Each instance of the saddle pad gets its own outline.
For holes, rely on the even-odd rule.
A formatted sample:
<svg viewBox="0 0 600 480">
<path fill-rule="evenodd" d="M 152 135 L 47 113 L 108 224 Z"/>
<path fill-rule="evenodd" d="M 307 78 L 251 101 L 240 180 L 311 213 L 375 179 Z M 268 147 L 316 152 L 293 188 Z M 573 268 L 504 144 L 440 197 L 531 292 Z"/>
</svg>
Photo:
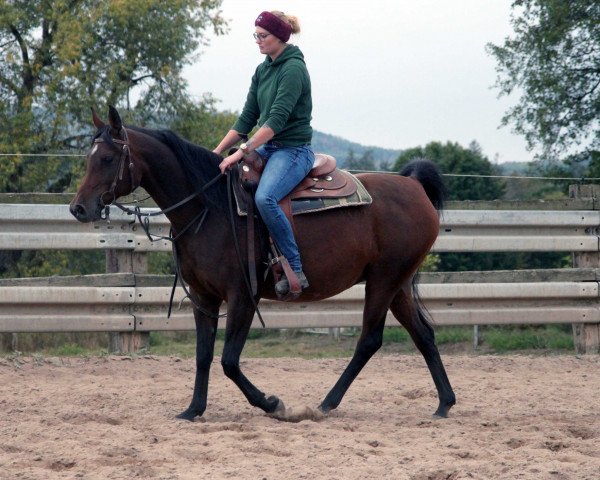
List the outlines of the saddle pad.
<svg viewBox="0 0 600 480">
<path fill-rule="evenodd" d="M 322 211 L 331 209 L 365 205 L 372 204 L 372 198 L 360 181 L 353 175 L 346 172 L 357 185 L 357 189 L 355 193 L 349 196 L 343 197 L 324 197 L 302 198 L 291 201 L 293 215 L 303 214 Z M 246 192 L 242 192 L 237 189 L 234 189 L 236 203 L 238 215 L 243 216 L 247 216 L 246 200 L 249 196 Z"/>
</svg>

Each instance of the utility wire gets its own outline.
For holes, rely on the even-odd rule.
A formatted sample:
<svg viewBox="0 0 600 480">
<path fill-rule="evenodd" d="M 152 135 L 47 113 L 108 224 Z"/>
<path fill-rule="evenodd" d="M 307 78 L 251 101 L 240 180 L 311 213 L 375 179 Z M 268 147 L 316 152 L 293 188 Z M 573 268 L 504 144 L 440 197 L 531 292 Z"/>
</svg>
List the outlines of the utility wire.
<svg viewBox="0 0 600 480">
<path fill-rule="evenodd" d="M 504 175 L 491 175 L 469 174 L 462 174 L 442 173 L 442 176 L 447 177 L 456 177 L 479 178 L 513 179 L 549 180 L 566 181 L 599 181 L 600 178 L 596 177 L 556 177 L 534 176 Z M 357 170 L 353 169 L 348 171 L 352 173 L 383 173 L 387 174 L 398 175 L 397 172 L 367 170 Z"/>
<path fill-rule="evenodd" d="M 535 176 L 509 175 L 490 175 L 468 174 L 461 174 L 443 173 L 442 175 L 446 177 L 484 178 L 497 179 L 518 179 L 558 181 L 576 181 L 580 182 L 593 181 L 600 181 L 600 177 L 557 177 Z M 0 153 L 0 157 L 15 156 L 40 157 L 84 157 L 87 155 L 81 154 L 52 154 L 4 153 Z M 364 170 L 359 170 L 351 169 L 350 173 L 384 173 L 397 175 L 397 172 Z"/>
</svg>

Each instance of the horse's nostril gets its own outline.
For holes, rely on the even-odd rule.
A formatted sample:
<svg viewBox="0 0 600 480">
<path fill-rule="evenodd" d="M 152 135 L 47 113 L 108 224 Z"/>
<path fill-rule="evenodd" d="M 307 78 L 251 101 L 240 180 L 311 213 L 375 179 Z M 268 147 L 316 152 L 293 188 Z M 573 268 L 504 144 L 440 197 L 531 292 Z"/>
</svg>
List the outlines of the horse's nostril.
<svg viewBox="0 0 600 480">
<path fill-rule="evenodd" d="M 80 204 L 76 204 L 71 206 L 70 209 L 71 214 L 77 218 L 77 219 L 81 219 L 86 217 L 86 210 L 84 206 Z"/>
</svg>

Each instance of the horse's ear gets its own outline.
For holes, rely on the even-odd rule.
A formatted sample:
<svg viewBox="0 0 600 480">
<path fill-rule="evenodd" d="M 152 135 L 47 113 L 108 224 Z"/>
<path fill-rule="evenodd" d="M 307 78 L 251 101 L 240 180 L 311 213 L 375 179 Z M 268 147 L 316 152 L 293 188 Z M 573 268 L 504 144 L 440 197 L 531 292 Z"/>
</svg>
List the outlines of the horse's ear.
<svg viewBox="0 0 600 480">
<path fill-rule="evenodd" d="M 116 132 L 120 132 L 120 131 L 122 127 L 122 121 L 118 112 L 114 106 L 110 105 L 109 106 L 109 121 L 110 125 Z"/>
<path fill-rule="evenodd" d="M 92 119 L 95 126 L 98 130 L 104 127 L 105 126 L 104 122 L 100 119 L 93 108 L 92 109 Z"/>
</svg>

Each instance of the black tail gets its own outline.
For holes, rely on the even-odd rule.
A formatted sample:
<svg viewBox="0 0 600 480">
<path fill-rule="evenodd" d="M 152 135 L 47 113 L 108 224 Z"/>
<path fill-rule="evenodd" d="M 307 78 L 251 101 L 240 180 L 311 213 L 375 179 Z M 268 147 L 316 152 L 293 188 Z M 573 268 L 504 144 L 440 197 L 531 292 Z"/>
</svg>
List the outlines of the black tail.
<svg viewBox="0 0 600 480">
<path fill-rule="evenodd" d="M 419 285 L 419 272 L 413 276 L 412 283 L 412 294 L 418 316 L 420 320 L 431 332 L 433 335 L 433 326 L 434 322 L 431 315 L 424 304 L 421 298 L 418 287 Z"/>
<path fill-rule="evenodd" d="M 418 180 L 422 184 L 427 195 L 434 207 L 439 211 L 443 210 L 444 203 L 446 195 L 446 187 L 441 174 L 437 166 L 431 161 L 419 159 L 412 161 L 402 168 L 400 175 L 408 177 L 412 177 Z"/>
</svg>

